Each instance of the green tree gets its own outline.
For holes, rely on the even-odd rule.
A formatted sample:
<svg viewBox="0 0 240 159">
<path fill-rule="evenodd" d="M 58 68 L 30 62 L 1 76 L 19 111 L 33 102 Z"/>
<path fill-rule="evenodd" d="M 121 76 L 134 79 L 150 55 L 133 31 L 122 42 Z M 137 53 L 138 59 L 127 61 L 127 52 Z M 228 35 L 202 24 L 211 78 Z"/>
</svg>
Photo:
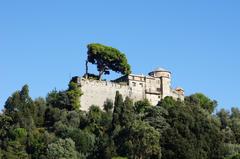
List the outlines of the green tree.
<svg viewBox="0 0 240 159">
<path fill-rule="evenodd" d="M 47 145 L 51 143 L 56 139 L 55 134 L 51 133 L 50 133 L 43 128 L 36 128 L 38 129 L 34 129 L 30 134 L 28 134 L 27 142 L 26 146 L 28 147 L 26 148 L 29 155 L 32 159 L 45 159 L 46 157 L 46 155 Z"/>
<path fill-rule="evenodd" d="M 146 109 L 151 106 L 150 101 L 149 103 L 148 99 L 143 99 L 145 100 L 142 100 L 135 102 L 134 107 L 136 113 L 139 114 L 143 115 Z"/>
<path fill-rule="evenodd" d="M 168 111 L 162 107 L 158 106 L 154 106 L 152 107 L 148 107 L 150 108 L 146 109 L 145 114 L 143 118 L 143 120 L 147 122 L 158 131 L 161 133 L 168 129 L 171 126 L 167 123 L 166 116 L 168 115 Z"/>
<path fill-rule="evenodd" d="M 49 92 L 46 99 L 47 106 L 56 108 L 63 109 L 72 110 L 72 106 L 71 105 L 67 94 L 66 91 L 60 91 L 54 90 L 50 92 Z"/>
<path fill-rule="evenodd" d="M 157 131 L 147 123 L 139 120 L 137 120 L 132 123 L 132 126 L 127 128 L 123 128 L 115 138 L 115 143 L 118 148 L 117 151 L 120 156 L 125 156 L 129 158 L 140 159 L 161 158 L 160 136 L 160 135 L 158 131 Z"/>
<path fill-rule="evenodd" d="M 233 132 L 235 136 L 235 138 L 237 143 L 240 144 L 240 119 L 238 118 L 232 118 L 231 120 L 230 127 Z"/>
<path fill-rule="evenodd" d="M 238 108 L 234 107 L 232 108 L 231 109 L 231 118 L 240 118 L 240 110 Z"/>
<path fill-rule="evenodd" d="M 47 158 L 50 159 L 77 159 L 77 152 L 75 148 L 75 144 L 73 140 L 68 138 L 66 139 L 59 139 L 52 143 L 48 145 L 47 152 Z"/>
<path fill-rule="evenodd" d="M 32 114 L 34 114 L 34 104 L 30 96 L 29 95 L 29 90 L 28 85 L 24 85 L 21 90 L 22 91 L 16 91 L 12 96 L 8 98 L 4 106 L 5 110 L 4 110 L 6 115 L 11 116 L 14 121 L 15 125 L 19 125 L 21 127 L 28 129 L 28 130 L 34 128 L 35 126 Z"/>
<path fill-rule="evenodd" d="M 87 115 L 88 121 L 88 126 L 86 127 L 89 131 L 94 133 L 97 136 L 101 136 L 103 132 L 103 128 L 101 124 L 103 112 L 102 111 L 98 106 L 94 106 L 94 105 L 90 107 Z"/>
<path fill-rule="evenodd" d="M 7 143 L 10 139 L 11 135 L 10 137 L 10 132 L 12 129 L 14 123 L 12 118 L 11 117 L 4 114 L 0 114 L 0 142 L 1 140 L 0 145 L 2 149 L 5 149 L 7 144 Z"/>
<path fill-rule="evenodd" d="M 224 155 L 226 159 L 229 159 L 238 154 L 240 154 L 240 145 L 238 144 L 224 144 Z"/>
<path fill-rule="evenodd" d="M 115 96 L 114 107 L 113 113 L 112 126 L 112 131 L 119 131 L 121 123 L 120 125 L 121 120 L 120 122 L 120 117 L 122 113 L 124 105 L 123 97 L 122 96 L 119 92 L 120 91 L 117 91 Z"/>
<path fill-rule="evenodd" d="M 218 112 L 217 113 L 218 118 L 219 117 L 221 124 L 221 128 L 224 129 L 229 125 L 230 119 L 229 120 L 230 116 L 229 112 L 223 109 L 222 109 Z"/>
<path fill-rule="evenodd" d="M 240 148 L 240 112 L 238 108 L 232 108 L 231 113 L 226 110 L 221 110 L 215 114 L 211 114 L 216 106 L 216 102 L 202 94 L 195 94 L 185 98 L 185 101 L 175 100 L 171 97 L 167 97 L 160 101 L 157 106 L 151 106 L 147 100 L 136 102 L 134 106 L 132 100 L 127 97 L 123 101 L 123 96 L 117 91 L 114 102 L 107 100 L 104 105 L 104 111 L 98 106 L 91 106 L 88 111 L 83 111 L 79 110 L 79 99 L 81 92 L 76 83 L 70 83 L 68 90 L 58 91 L 55 90 L 49 93 L 46 99 L 40 98 L 32 100 L 29 94 L 28 86 L 26 85 L 19 91 L 14 92 L 6 101 L 4 110 L 0 115 L 0 158 L 21 159 L 29 158 L 33 159 L 58 158 L 62 159 L 67 158 L 97 159 L 99 158 L 110 159 L 119 157 L 132 159 L 156 159 L 160 158 L 165 159 L 206 159 L 225 159 L 239 158 Z M 114 110 L 112 110 L 114 104 Z"/>
<path fill-rule="evenodd" d="M 73 78 L 70 82 L 66 91 L 60 91 L 54 90 L 49 93 L 48 94 L 46 99 L 47 105 L 51 107 L 55 107 L 61 109 L 66 109 L 71 111 L 72 110 L 79 110 L 80 106 L 80 98 L 83 93 L 81 91 L 80 87 L 78 87 L 77 83 L 73 82 Z"/>
<path fill-rule="evenodd" d="M 45 112 L 47 108 L 45 99 L 40 97 L 34 100 L 34 113 L 33 118 L 36 126 L 38 127 L 42 127 L 44 126 Z"/>
<path fill-rule="evenodd" d="M 237 154 L 230 157 L 225 158 L 227 159 L 240 159 L 240 154 Z"/>
<path fill-rule="evenodd" d="M 24 159 L 28 158 L 28 155 L 26 151 L 25 150 L 25 146 L 23 145 L 18 141 L 9 141 L 8 144 L 6 151 L 3 152 L 3 158 L 6 159 Z"/>
<path fill-rule="evenodd" d="M 164 107 L 168 111 L 168 115 L 165 117 L 167 122 L 170 126 L 167 130 L 162 133 L 161 143 L 163 159 L 176 159 L 174 158 L 183 159 L 187 158 L 196 159 L 203 159 L 207 158 L 212 159 L 218 159 L 223 157 L 223 142 L 224 138 L 220 130 L 220 123 L 208 112 L 198 105 L 193 106 L 193 103 L 176 101 L 170 98 L 166 98 L 161 102 L 160 107 Z"/>
<path fill-rule="evenodd" d="M 125 101 L 124 101 L 121 113 L 119 118 L 120 124 L 123 127 L 129 127 L 135 119 L 135 116 L 133 106 L 133 101 L 128 97 L 126 97 Z"/>
<path fill-rule="evenodd" d="M 86 130 L 83 130 L 77 129 L 76 128 L 71 130 L 68 137 L 69 137 L 75 142 L 76 150 L 82 154 L 85 154 L 83 155 L 87 156 L 93 151 L 95 144 L 94 146 L 95 142 L 95 135 L 92 133 Z"/>
<path fill-rule="evenodd" d="M 104 103 L 103 107 L 106 112 L 109 113 L 112 111 L 113 107 L 113 101 L 111 99 L 107 99 Z"/>
<path fill-rule="evenodd" d="M 67 93 L 71 107 L 70 110 L 79 110 L 80 106 L 80 98 L 83 93 L 81 91 L 80 87 L 78 87 L 77 83 L 76 83 L 72 81 L 69 83 L 69 87 L 66 93 Z"/>
<path fill-rule="evenodd" d="M 194 94 L 190 96 L 185 98 L 186 102 L 190 102 L 188 103 L 192 104 L 196 106 L 199 106 L 204 109 L 208 111 L 209 113 L 213 113 L 213 112 L 217 105 L 217 101 L 213 100 L 212 100 L 203 94 L 201 93 L 197 93 L 195 94 Z"/>
<path fill-rule="evenodd" d="M 131 73 L 131 69 L 129 64 L 128 64 L 126 56 L 118 50 L 114 48 L 100 44 L 94 43 L 87 45 L 88 50 L 87 55 L 88 53 L 87 62 L 98 65 L 97 66 L 97 70 L 99 71 L 99 75 L 98 78 L 101 79 L 101 76 L 104 74 L 109 74 L 110 72 L 110 70 L 121 73 L 122 74 L 129 74 Z"/>
</svg>

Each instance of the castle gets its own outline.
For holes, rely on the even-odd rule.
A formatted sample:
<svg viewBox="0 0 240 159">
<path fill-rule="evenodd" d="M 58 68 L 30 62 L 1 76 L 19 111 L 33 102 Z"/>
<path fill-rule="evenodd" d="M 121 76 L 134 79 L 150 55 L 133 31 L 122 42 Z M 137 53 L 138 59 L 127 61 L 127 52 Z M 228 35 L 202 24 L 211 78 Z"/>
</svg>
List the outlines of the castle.
<svg viewBox="0 0 240 159">
<path fill-rule="evenodd" d="M 81 102 L 81 110 L 87 110 L 92 105 L 97 105 L 102 108 L 105 102 L 108 98 L 114 102 L 116 91 L 118 91 L 122 94 L 123 98 L 127 97 L 127 96 L 131 98 L 134 102 L 139 100 L 148 99 L 152 105 L 156 105 L 162 99 L 167 96 L 170 96 L 176 99 L 184 100 L 184 90 L 178 86 L 175 90 L 171 88 L 171 72 L 162 68 L 157 68 L 146 76 L 142 75 L 129 74 L 121 77 L 113 81 L 104 81 L 89 79 L 82 77 L 77 77 L 77 82 L 81 89 L 83 93 L 80 100 Z"/>
</svg>

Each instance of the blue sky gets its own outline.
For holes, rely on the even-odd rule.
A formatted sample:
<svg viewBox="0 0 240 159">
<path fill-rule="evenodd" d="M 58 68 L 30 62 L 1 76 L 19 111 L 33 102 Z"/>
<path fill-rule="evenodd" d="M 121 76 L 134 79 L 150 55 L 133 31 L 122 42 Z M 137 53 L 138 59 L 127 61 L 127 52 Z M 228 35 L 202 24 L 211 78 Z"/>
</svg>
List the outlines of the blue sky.
<svg viewBox="0 0 240 159">
<path fill-rule="evenodd" d="M 229 109 L 234 106 L 240 106 L 239 92 L 240 88 L 240 61 L 240 0 L 195 0 L 171 0 L 167 1 L 157 0 L 146 1 L 142 0 L 124 0 L 118 1 L 106 0 L 102 1 L 92 0 L 85 1 L 79 0 L 74 1 L 52 0 L 31 1 L 23 0 L 0 0 L 0 108 L 2 109 L 5 101 L 13 92 L 20 89 L 25 84 L 30 85 L 30 93 L 33 98 L 40 96 L 45 97 L 48 92 L 55 88 L 60 90 L 65 89 L 71 76 L 82 75 L 84 71 L 84 62 L 86 58 L 86 45 L 93 42 L 97 42 L 117 48 L 126 54 L 131 65 L 134 73 L 146 74 L 158 66 L 168 69 L 173 72 L 173 86 L 182 86 L 185 90 L 187 95 L 197 92 L 202 92 L 219 103 L 218 109 L 223 108 Z M 94 65 L 90 68 L 94 72 Z M 118 76 L 114 74 L 110 79 Z"/>
</svg>

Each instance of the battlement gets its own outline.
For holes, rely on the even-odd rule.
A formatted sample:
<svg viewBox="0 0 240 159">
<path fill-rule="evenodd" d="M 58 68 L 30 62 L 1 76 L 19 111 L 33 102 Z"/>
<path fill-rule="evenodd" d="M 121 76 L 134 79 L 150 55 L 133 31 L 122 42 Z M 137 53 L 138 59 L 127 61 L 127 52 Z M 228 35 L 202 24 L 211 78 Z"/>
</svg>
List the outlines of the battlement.
<svg viewBox="0 0 240 159">
<path fill-rule="evenodd" d="M 171 96 L 176 99 L 184 100 L 184 90 L 179 87 L 175 89 L 171 89 L 171 72 L 164 69 L 157 69 L 151 72 L 146 76 L 142 75 L 138 75 L 132 74 L 123 76 L 113 81 L 106 81 L 96 80 L 79 77 L 72 78 L 80 85 L 83 94 L 81 97 L 81 110 L 87 110 L 92 105 L 96 105 L 102 107 L 107 99 L 114 101 L 115 97 L 116 91 L 118 91 L 122 94 L 123 98 L 130 97 L 134 102 L 147 98 L 152 105 L 157 105 L 158 102 L 167 96 Z"/>
<path fill-rule="evenodd" d="M 90 86 L 93 85 L 91 86 L 95 86 L 104 87 L 102 86 L 107 87 L 113 87 L 120 88 L 126 86 L 128 86 L 127 83 L 122 83 L 124 82 L 120 83 L 109 81 L 104 81 L 91 79 L 81 78 L 82 77 L 78 78 L 78 83 L 80 86 L 85 85 L 86 85 L 86 84 Z"/>
</svg>

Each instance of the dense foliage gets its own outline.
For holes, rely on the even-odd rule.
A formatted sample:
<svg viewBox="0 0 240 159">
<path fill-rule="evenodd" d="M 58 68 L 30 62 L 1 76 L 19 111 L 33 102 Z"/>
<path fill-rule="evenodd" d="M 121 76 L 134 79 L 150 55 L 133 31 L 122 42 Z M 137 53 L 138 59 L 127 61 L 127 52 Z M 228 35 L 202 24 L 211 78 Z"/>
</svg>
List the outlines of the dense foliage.
<svg viewBox="0 0 240 159">
<path fill-rule="evenodd" d="M 19 91 L 14 92 L 6 101 L 3 112 L 0 115 L 0 158 L 7 159 L 116 159 L 203 159 L 236 159 L 240 158 L 240 110 L 236 108 L 232 108 L 231 112 L 227 111 L 223 109 L 215 114 L 212 114 L 216 106 L 216 101 L 210 99 L 202 94 L 196 94 L 186 97 L 184 102 L 167 97 L 156 106 L 151 106 L 147 100 L 139 101 L 134 103 L 130 98 L 123 99 L 121 94 L 117 91 L 114 103 L 109 99 L 105 102 L 102 110 L 97 106 L 91 106 L 87 112 L 79 110 L 80 104 L 79 99 L 82 94 L 76 83 L 70 81 L 69 88 L 65 91 L 58 91 L 54 90 L 47 95 L 46 99 L 42 98 L 38 98 L 34 100 L 29 96 L 28 86 L 26 85 Z"/>
<path fill-rule="evenodd" d="M 131 73 L 131 68 L 124 53 L 123 53 L 116 49 L 115 48 L 103 45 L 102 44 L 92 43 L 87 46 L 88 50 L 87 55 L 88 55 L 86 63 L 86 74 L 88 74 L 87 70 L 87 63 L 89 62 L 97 65 L 97 69 L 99 72 L 98 79 L 101 79 L 101 76 L 104 74 L 109 74 L 110 72 L 110 70 L 126 75 Z M 89 76 L 90 74 L 92 78 L 92 76 L 90 73 Z"/>
</svg>

